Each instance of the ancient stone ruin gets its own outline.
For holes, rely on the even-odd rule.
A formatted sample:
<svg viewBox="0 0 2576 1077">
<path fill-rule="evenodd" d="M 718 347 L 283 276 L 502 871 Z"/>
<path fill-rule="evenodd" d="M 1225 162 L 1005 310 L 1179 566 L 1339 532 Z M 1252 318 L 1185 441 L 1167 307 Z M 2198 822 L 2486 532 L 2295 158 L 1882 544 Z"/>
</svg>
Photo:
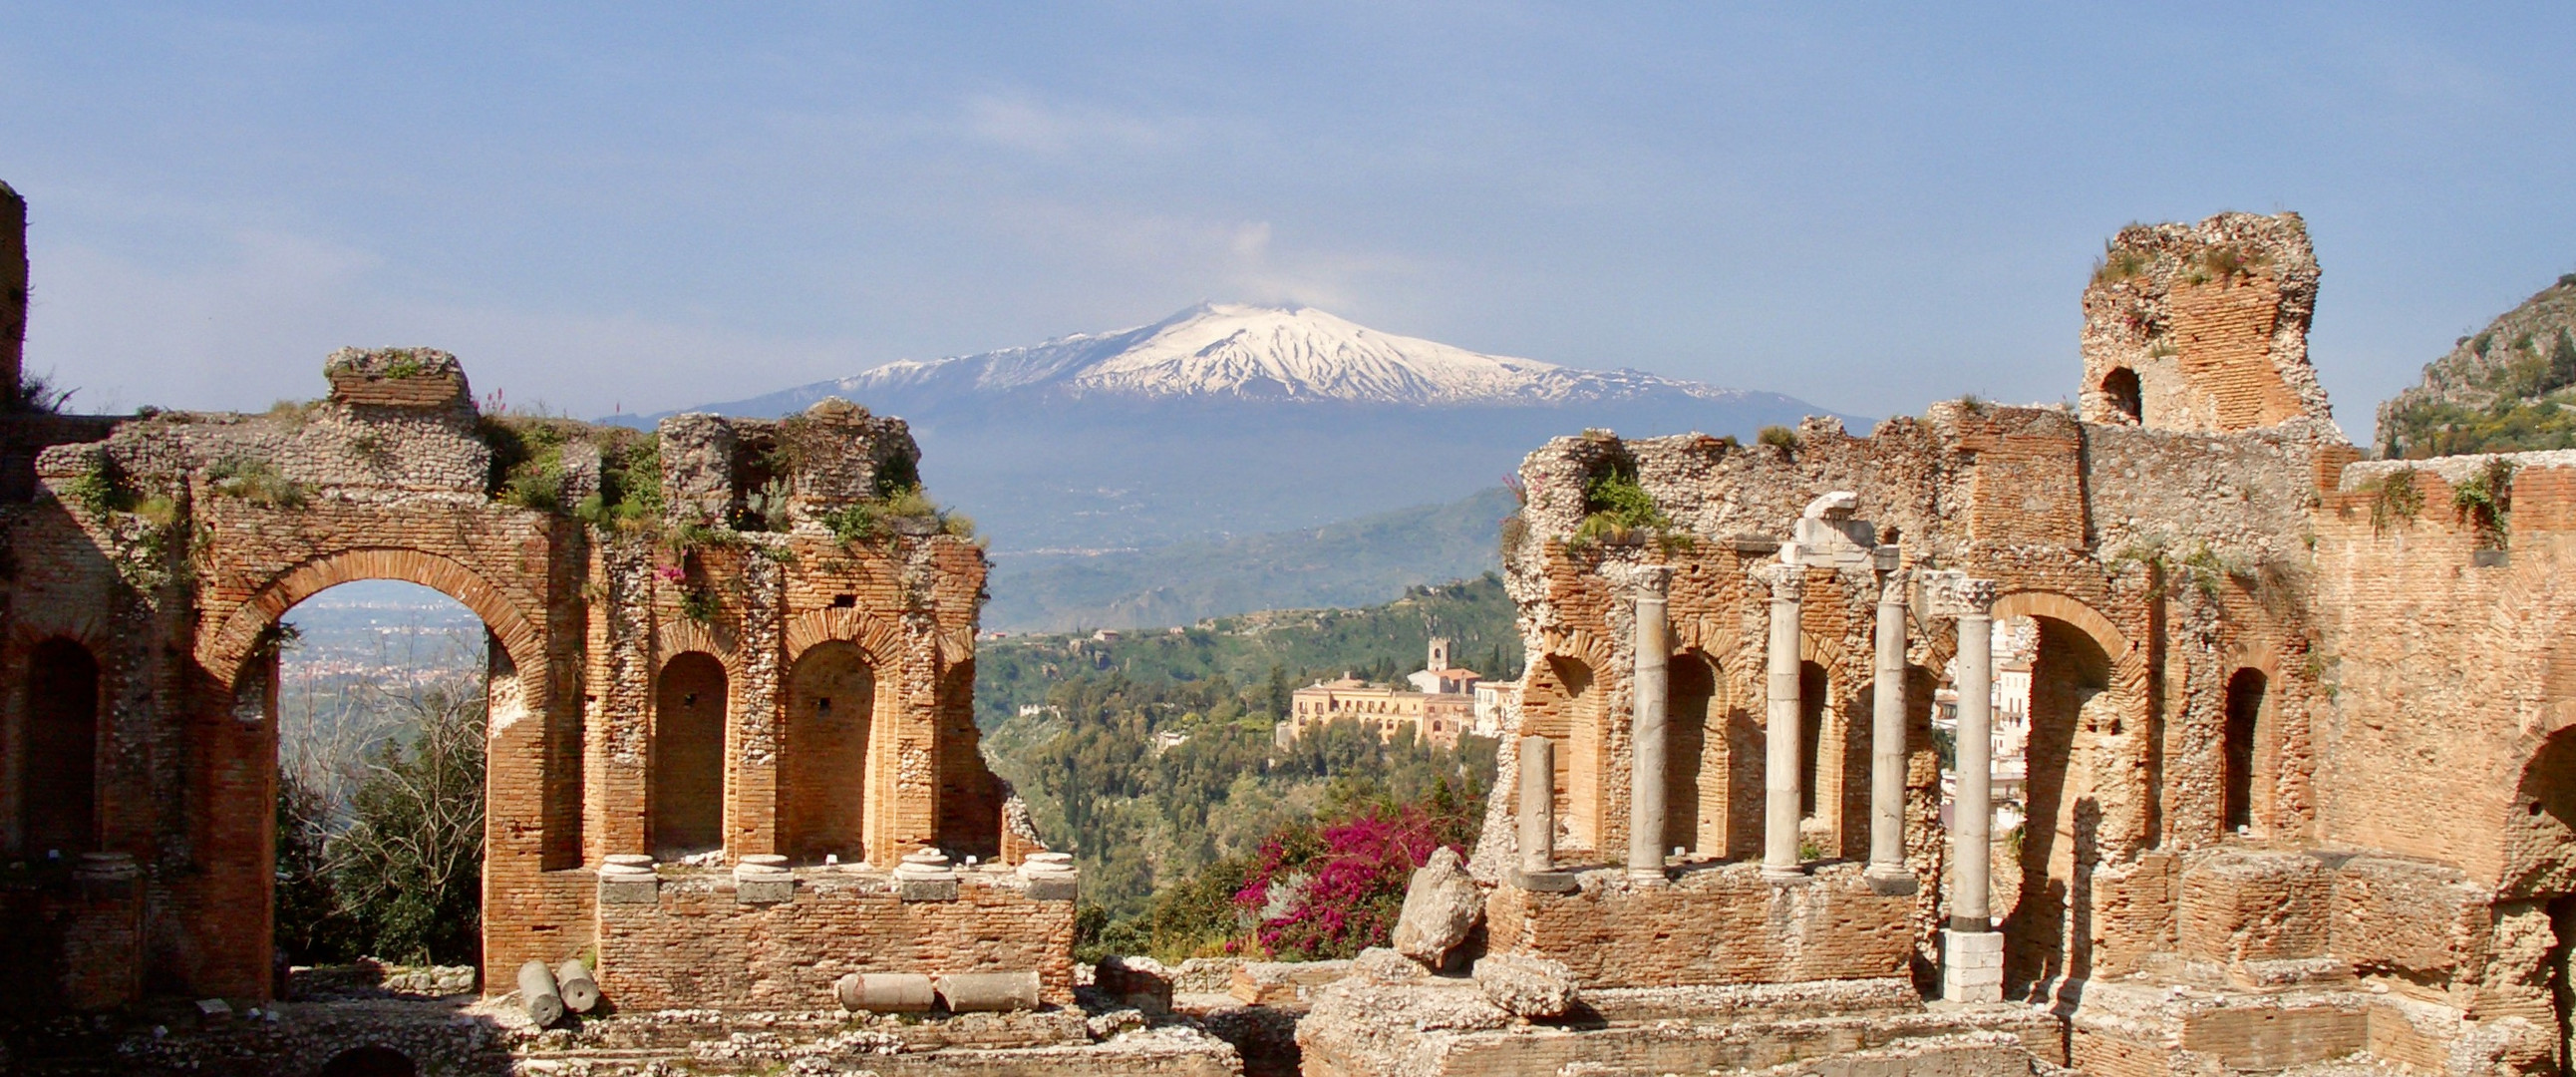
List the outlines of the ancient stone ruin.
<svg viewBox="0 0 2576 1077">
<path fill-rule="evenodd" d="M 167 1072 L 567 1071 L 1442 1074 L 1688 1072 L 2209 1074 L 2355 1065 L 2454 1075 L 2564 1072 L 2576 983 L 2576 652 L 2560 645 L 2576 604 L 2556 586 L 2576 556 L 2576 453 L 2366 462 L 2334 424 L 2305 352 L 2319 270 L 2293 214 L 2124 229 L 2087 289 L 2079 408 L 1943 403 L 1860 436 L 1812 419 L 1791 439 L 1561 437 L 1528 456 L 1504 557 L 1528 652 L 1478 847 L 1421 868 L 1392 947 L 1343 963 L 1072 961 L 1077 878 L 981 760 L 970 705 L 984 556 L 910 491 L 919 455 L 903 422 L 836 400 L 778 422 L 683 415 L 649 433 L 479 412 L 457 361 L 430 349 L 343 350 L 326 360 L 327 398 L 262 414 L 56 415 L 12 401 L 0 433 L 0 912 L 12 953 L 0 976 L 28 1069 L 78 1057 Z M 481 974 L 386 980 L 369 1002 L 279 1004 L 271 941 L 279 616 L 326 586 L 403 579 L 453 595 L 488 627 L 491 680 Z M 24 203 L 0 194 L 0 385 L 17 386 L 25 314 Z M 484 1002 L 384 1002 L 466 989 Z"/>
</svg>

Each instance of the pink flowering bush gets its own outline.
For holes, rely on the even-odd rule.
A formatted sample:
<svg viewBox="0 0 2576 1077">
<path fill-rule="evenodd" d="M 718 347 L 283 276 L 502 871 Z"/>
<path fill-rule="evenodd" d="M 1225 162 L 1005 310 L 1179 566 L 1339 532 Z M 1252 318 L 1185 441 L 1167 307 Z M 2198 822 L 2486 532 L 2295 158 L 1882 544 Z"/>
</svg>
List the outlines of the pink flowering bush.
<svg viewBox="0 0 2576 1077">
<path fill-rule="evenodd" d="M 1442 844 L 1464 849 L 1471 827 L 1464 805 L 1436 795 L 1429 804 L 1374 804 L 1319 828 L 1311 825 L 1286 827 L 1262 844 L 1245 885 L 1233 896 L 1236 906 L 1259 918 L 1253 935 L 1262 950 L 1281 960 L 1317 960 L 1352 957 L 1365 947 L 1386 945 L 1398 920 L 1410 876 Z"/>
</svg>

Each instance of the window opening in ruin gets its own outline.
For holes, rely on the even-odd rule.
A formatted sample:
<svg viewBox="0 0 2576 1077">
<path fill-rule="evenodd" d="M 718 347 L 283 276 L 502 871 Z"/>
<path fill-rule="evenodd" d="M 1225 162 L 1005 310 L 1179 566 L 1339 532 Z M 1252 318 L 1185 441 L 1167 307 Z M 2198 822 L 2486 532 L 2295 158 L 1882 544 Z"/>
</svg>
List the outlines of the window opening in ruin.
<svg viewBox="0 0 2576 1077">
<path fill-rule="evenodd" d="M 2029 687 L 2020 824 L 2007 826 L 2008 815 L 1998 811 L 1994 871 L 2019 875 L 2018 897 L 2004 921 L 2007 993 L 2037 990 L 2052 982 L 2081 980 L 2090 973 L 2090 933 L 2068 924 L 2068 909 L 2084 907 L 2074 900 L 2100 858 L 2103 798 L 2093 786 L 2093 776 L 2103 768 L 2069 766 L 2072 761 L 2104 748 L 2085 727 L 2088 715 L 2107 731 L 2118 698 L 2109 693 L 2111 662 L 2101 645 L 2081 629 L 2052 617 L 2033 617 L 2036 629 Z"/>
<path fill-rule="evenodd" d="M 279 955 L 294 966 L 334 966 L 364 957 L 453 964 L 479 960 L 485 754 L 492 699 L 521 700 L 515 677 L 478 615 L 450 596 L 428 587 L 392 580 L 362 580 L 327 588 L 290 608 L 234 684 L 236 706 L 255 706 L 276 723 L 278 768 L 273 903 L 274 942 Z"/>
<path fill-rule="evenodd" d="M 781 755 L 780 816 L 785 825 L 784 851 L 801 863 L 819 863 L 829 856 L 847 864 L 865 861 L 864 830 L 869 756 L 875 694 L 873 675 L 858 647 L 842 640 L 815 644 L 796 659 L 789 676 L 787 721 Z"/>
<path fill-rule="evenodd" d="M 76 853 L 96 850 L 96 779 L 100 668 L 88 649 L 76 641 L 58 637 L 42 642 L 30 651 L 25 704 L 27 731 L 21 798 L 23 855 L 31 859 L 71 858 Z"/>
<path fill-rule="evenodd" d="M 2101 390 L 2114 410 L 2132 422 L 2142 422 L 2143 406 L 2142 384 L 2135 371 L 2121 366 L 2110 371 L 2102 381 Z"/>
<path fill-rule="evenodd" d="M 1567 656 L 1549 656 L 1542 676 L 1535 681 L 1531 694 L 1534 705 L 1525 704 L 1525 713 L 1532 715 L 1529 731 L 1552 738 L 1558 745 L 1553 753 L 1554 778 L 1560 849 L 1592 851 L 1597 848 L 1601 773 L 1599 693 L 1593 691 L 1593 674 L 1587 663 Z"/>
<path fill-rule="evenodd" d="M 1723 720 L 1716 707 L 1718 682 L 1713 662 L 1699 651 L 1687 651 L 1673 656 L 1669 663 L 1666 786 L 1668 791 L 1664 848 L 1682 848 L 1697 856 L 1723 856 L 1723 836 L 1711 830 L 1725 793 L 1723 773 L 1709 760 L 1710 726 Z M 1721 727 L 1715 736 L 1721 743 L 1725 733 Z"/>
<path fill-rule="evenodd" d="M 652 748 L 652 780 L 649 795 L 655 856 L 666 861 L 721 849 L 725 785 L 726 671 L 714 657 L 702 652 L 686 652 L 665 663 L 658 679 Z"/>
<path fill-rule="evenodd" d="M 1824 783 L 1823 762 L 1824 727 L 1827 719 L 1828 678 L 1822 666 L 1813 662 L 1803 662 L 1800 673 L 1801 720 L 1799 729 L 1800 743 L 1800 814 L 1802 819 L 1817 818 L 1820 801 L 1819 790 Z"/>
<path fill-rule="evenodd" d="M 2228 682 L 2225 697 L 2223 824 L 2230 832 L 2245 833 L 2253 829 L 2253 794 L 2259 722 L 2265 701 L 2267 679 L 2259 669 L 2239 669 Z"/>
</svg>

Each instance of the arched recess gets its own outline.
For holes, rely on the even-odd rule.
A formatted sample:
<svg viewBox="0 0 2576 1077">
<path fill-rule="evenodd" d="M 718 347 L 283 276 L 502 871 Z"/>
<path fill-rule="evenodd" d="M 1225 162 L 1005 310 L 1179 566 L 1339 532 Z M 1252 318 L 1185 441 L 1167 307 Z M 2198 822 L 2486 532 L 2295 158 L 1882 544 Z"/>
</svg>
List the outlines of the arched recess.
<svg viewBox="0 0 2576 1077">
<path fill-rule="evenodd" d="M 1605 783 L 1603 771 L 1601 692 L 1595 683 L 1592 665 L 1579 658 L 1558 653 L 1532 665 L 1523 703 L 1523 734 L 1546 736 L 1553 742 L 1554 789 L 1559 851 L 1576 855 L 1599 852 Z"/>
<path fill-rule="evenodd" d="M 2547 911 L 2557 942 L 2542 955 L 2539 969 L 2498 968 L 2496 979 L 2546 985 L 2549 989 L 2560 1073 L 2576 1060 L 2576 727 L 2566 727 L 2545 737 L 2522 769 L 2511 801 L 2505 805 L 2502 872 L 2495 896 L 2498 908 L 2530 902 Z"/>
<path fill-rule="evenodd" d="M 2114 653 L 2101 639 L 2066 619 L 2034 613 L 2039 634 L 2031 681 L 2024 806 L 2017 863 L 1998 854 L 1996 872 L 2014 872 L 2016 898 L 2003 915 L 2007 995 L 2038 991 L 2053 981 L 2084 979 L 2090 968 L 2089 882 L 2091 870 L 2101 859 L 2103 807 L 2090 757 L 2104 749 L 2103 739 L 2122 735 L 2125 727 L 2112 686 Z M 2004 603 L 1997 602 L 1997 620 L 2003 620 Z"/>
<path fill-rule="evenodd" d="M 2270 814 L 2267 794 L 2272 783 L 2266 780 L 2274 752 L 2265 750 L 2272 739 L 2267 675 L 2259 668 L 2247 667 L 2236 670 L 2226 684 L 2223 704 L 2221 825 L 2229 833 L 2262 834 Z"/>
<path fill-rule="evenodd" d="M 673 860 L 723 847 L 726 772 L 727 678 L 723 663 L 704 651 L 690 651 L 664 662 L 656 678 L 649 792 L 652 839 L 658 859 Z"/>
<path fill-rule="evenodd" d="M 1694 858 L 1719 859 L 1734 855 L 1730 834 L 1747 810 L 1758 813 L 1760 731 L 1729 697 L 1724 674 L 1715 657 L 1698 650 L 1683 650 L 1670 658 L 1668 687 L 1667 802 L 1665 848 L 1681 848 Z M 1753 768 L 1752 803 L 1739 801 L 1735 771 Z"/>
<path fill-rule="evenodd" d="M 2114 412 L 2135 424 L 2143 421 L 2143 393 L 2140 378 L 2134 370 L 2126 367 L 2115 367 L 2103 376 L 2100 390 Z"/>
<path fill-rule="evenodd" d="M 830 855 L 849 863 L 866 860 L 866 811 L 872 739 L 878 704 L 875 675 L 864 653 L 854 644 L 834 639 L 808 648 L 794 660 L 788 679 L 787 708 L 780 756 L 783 775 L 779 790 L 784 852 L 799 862 L 818 863 Z"/>
<path fill-rule="evenodd" d="M 974 661 L 970 659 L 947 667 L 937 680 L 935 703 L 937 717 L 936 750 L 939 772 L 937 842 L 954 857 L 967 856 L 988 859 L 1000 854 L 1002 799 L 1000 781 L 983 766 L 973 708 Z"/>
<path fill-rule="evenodd" d="M 16 856 L 37 860 L 57 851 L 66 856 L 98 849 L 98 775 L 101 687 L 101 669 L 88 647 L 74 640 L 58 636 L 44 640 L 30 650 L 21 711 L 25 722 L 18 779 L 21 846 Z"/>
</svg>

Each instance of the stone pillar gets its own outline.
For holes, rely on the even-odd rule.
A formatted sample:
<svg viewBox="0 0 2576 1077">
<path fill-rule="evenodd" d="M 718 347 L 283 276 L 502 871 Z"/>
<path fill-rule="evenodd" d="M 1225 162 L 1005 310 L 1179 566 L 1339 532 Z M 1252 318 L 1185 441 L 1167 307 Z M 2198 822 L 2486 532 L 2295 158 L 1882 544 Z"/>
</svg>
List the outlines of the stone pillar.
<svg viewBox="0 0 2576 1077">
<path fill-rule="evenodd" d="M 1516 874 L 1524 888 L 1532 887 L 1530 880 L 1550 877 L 1553 872 L 1553 844 L 1555 824 L 1553 813 L 1554 770 L 1552 741 L 1544 736 L 1531 735 L 1519 738 L 1517 759 L 1519 800 L 1517 821 L 1518 864 Z"/>
<path fill-rule="evenodd" d="M 1905 863 L 1903 823 L 1905 794 L 1906 733 L 1905 672 L 1908 573 L 1898 570 L 1884 573 L 1877 611 L 1872 736 L 1870 878 L 1884 883 L 1910 879 Z"/>
<path fill-rule="evenodd" d="M 1762 566 L 1760 577 L 1770 588 L 1766 741 L 1766 792 L 1764 877 L 1776 880 L 1802 877 L 1799 843 L 1801 763 L 1800 628 L 1803 600 L 1803 569 L 1793 563 Z"/>
<path fill-rule="evenodd" d="M 1640 567 L 1635 578 L 1634 673 L 1631 689 L 1632 703 L 1628 875 L 1632 881 L 1653 884 L 1665 883 L 1664 867 L 1667 802 L 1667 721 L 1670 651 L 1667 594 L 1670 570 L 1663 566 Z"/>
<path fill-rule="evenodd" d="M 1956 794 L 1951 823 L 1953 879 L 1949 926 L 1944 933 L 1943 998 L 1955 1002 L 1992 1002 L 2001 1000 L 2003 951 L 2002 934 L 1994 930 L 1990 911 L 1991 789 L 1992 623 L 1994 581 L 1953 576 L 1951 591 L 1958 618 L 1958 718 L 1956 740 Z"/>
</svg>

